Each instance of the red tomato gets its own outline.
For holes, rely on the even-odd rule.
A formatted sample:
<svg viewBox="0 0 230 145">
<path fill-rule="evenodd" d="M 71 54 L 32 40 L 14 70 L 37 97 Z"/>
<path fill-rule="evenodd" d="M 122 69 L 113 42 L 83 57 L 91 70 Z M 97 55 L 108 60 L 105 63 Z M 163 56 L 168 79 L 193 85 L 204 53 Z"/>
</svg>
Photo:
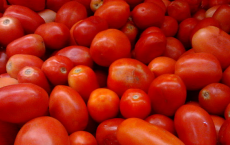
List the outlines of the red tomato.
<svg viewBox="0 0 230 145">
<path fill-rule="evenodd" d="M 209 0 L 209 7 L 216 6 L 217 5 L 221 5 L 228 4 L 229 1 L 227 0 Z"/>
<path fill-rule="evenodd" d="M 65 25 L 61 23 L 54 22 L 50 22 L 41 25 L 36 29 L 34 33 L 39 35 L 43 38 L 46 48 L 53 49 L 60 49 L 64 47 L 66 47 L 69 42 L 70 36 L 70 32 L 69 28 Z"/>
<path fill-rule="evenodd" d="M 222 76 L 222 69 L 220 64 L 216 57 L 214 55 L 207 53 L 192 53 L 184 56 L 178 59 L 175 65 L 175 74 L 179 76 L 182 79 L 186 86 L 187 90 L 196 90 L 201 89 L 207 85 L 211 83 L 214 83 L 219 82 Z"/>
<path fill-rule="evenodd" d="M 14 78 L 17 78 L 18 73 L 23 67 L 28 66 L 34 66 L 40 68 L 41 68 L 43 64 L 43 60 L 38 57 L 33 55 L 23 54 L 16 54 L 12 56 L 8 59 L 6 66 L 6 70 L 9 75 Z"/>
<path fill-rule="evenodd" d="M 210 84 L 209 84 L 200 90 L 198 98 L 199 99 L 199 103 L 201 106 L 201 107 L 205 109 L 208 113 L 216 115 L 224 115 L 224 113 L 225 109 L 230 102 L 230 87 L 221 83 L 212 83 Z"/>
<path fill-rule="evenodd" d="M 65 128 L 57 119 L 47 116 L 41 116 L 43 117 L 38 117 L 31 120 L 24 124 L 18 133 L 15 140 L 14 145 L 22 145 L 29 144 L 38 145 L 50 143 L 51 144 L 70 145 L 69 137 L 67 132 Z"/>
<path fill-rule="evenodd" d="M 84 100 L 86 102 L 87 102 L 90 95 L 92 91 L 100 87 L 99 86 L 99 85 L 96 74 L 95 73 L 92 68 L 89 67 L 84 65 L 78 65 L 71 69 L 71 70 L 68 75 L 68 85 L 78 92 Z"/>
<path fill-rule="evenodd" d="M 45 90 L 38 86 L 30 83 L 24 83 L 20 84 L 16 84 L 7 86 L 0 88 L 0 112 L 2 115 L 0 116 L 0 120 L 15 123 L 24 123 L 36 117 L 43 116 L 47 112 L 49 100 L 47 92 Z"/>
<path fill-rule="evenodd" d="M 113 145 L 120 145 L 120 144 L 117 139 L 117 127 L 125 120 L 122 118 L 111 118 L 113 119 L 109 119 L 102 122 L 98 125 L 95 136 L 96 136 L 96 139 L 98 143 L 98 145 L 112 144 Z"/>
<path fill-rule="evenodd" d="M 228 120 L 225 120 L 221 127 L 219 131 L 218 138 L 218 143 L 220 143 L 222 145 L 226 145 L 230 144 L 230 137 L 229 139 L 230 133 L 230 119 L 226 119 Z"/>
<path fill-rule="evenodd" d="M 230 87 L 230 66 L 228 66 L 223 72 L 222 78 L 221 81 L 222 83 Z"/>
<path fill-rule="evenodd" d="M 118 29 L 125 25 L 130 15 L 130 8 L 127 2 L 123 1 L 108 1 L 101 6 L 95 11 L 94 16 L 98 16 L 106 20 L 109 28 L 113 28 Z"/>
<path fill-rule="evenodd" d="M 117 133 L 117 138 L 119 142 L 121 145 L 125 145 L 129 144 L 136 145 L 161 145 L 165 144 L 170 145 L 184 145 L 184 143 L 174 135 L 166 130 L 162 128 L 152 124 L 148 123 L 148 122 L 138 118 L 129 118 L 125 120 L 118 126 Z"/>
<path fill-rule="evenodd" d="M 69 139 L 70 137 L 70 145 L 97 145 L 97 141 L 95 137 L 90 133 L 86 131 L 75 131 L 77 132 L 72 132 L 74 133 L 70 134 Z"/>
<path fill-rule="evenodd" d="M 72 0 L 46 0 L 46 8 L 49 9 L 50 9 L 56 12 L 61 8 L 61 6 L 70 1 Z"/>
<path fill-rule="evenodd" d="M 163 23 L 165 14 L 162 8 L 156 4 L 152 2 L 143 2 L 145 3 L 141 3 L 134 7 L 134 9 L 132 11 L 132 18 L 134 23 L 138 28 L 143 30 L 149 27 L 153 26 L 160 27 L 162 24 Z"/>
<path fill-rule="evenodd" d="M 152 111 L 155 113 L 162 114 L 168 116 L 173 116 L 177 109 L 185 103 L 187 94 L 186 88 L 184 83 L 178 75 L 172 74 L 163 74 L 154 79 L 151 83 L 149 87 L 148 94 L 150 98 L 152 107 Z"/>
<path fill-rule="evenodd" d="M 230 64 L 230 58 L 229 60 L 230 54 L 230 35 L 224 31 L 217 27 L 213 26 L 209 26 L 199 30 L 193 35 L 192 40 L 192 45 L 195 52 L 204 52 L 212 54 L 218 59 L 223 69 L 227 68 Z"/>
<path fill-rule="evenodd" d="M 212 17 L 215 12 L 220 6 L 221 5 L 217 5 L 213 6 L 206 10 L 205 17 Z"/>
<path fill-rule="evenodd" d="M 57 55 L 53 56 L 44 61 L 43 65 L 42 65 L 41 69 L 45 74 L 48 80 L 54 85 L 67 85 L 68 81 L 68 75 L 71 70 L 74 66 L 73 62 L 68 58 L 64 56 L 60 55 Z"/>
<path fill-rule="evenodd" d="M 146 65 L 137 60 L 129 58 L 121 58 L 123 59 L 119 59 L 111 64 L 109 68 L 108 76 L 107 81 L 107 87 L 115 92 L 120 96 L 128 89 L 130 88 L 141 89 L 147 92 L 150 85 L 150 84 L 154 78 L 154 75 Z"/>
<path fill-rule="evenodd" d="M 192 15 L 192 17 L 198 20 L 202 20 L 207 17 L 205 16 L 206 10 L 204 9 L 198 9 L 200 10 L 196 10 L 198 11 Z"/>
<path fill-rule="evenodd" d="M 45 9 L 46 1 L 47 0 L 32 0 L 34 1 L 28 0 L 8 0 L 8 3 L 11 5 L 21 5 L 29 8 L 34 11 L 41 11 Z"/>
<path fill-rule="evenodd" d="M 165 3 L 164 4 L 163 0 L 144 0 L 144 2 L 151 2 L 157 5 L 162 8 L 162 9 L 164 12 L 165 14 L 167 10 Z"/>
<path fill-rule="evenodd" d="M 170 16 L 165 16 L 165 17 L 164 21 L 160 27 L 163 32 L 165 35 L 165 36 L 170 37 L 171 35 L 171 37 L 175 36 L 178 30 L 179 25 L 176 19 Z"/>
<path fill-rule="evenodd" d="M 17 77 L 18 83 L 32 83 L 41 87 L 45 90 L 46 90 L 48 94 L 50 93 L 51 89 L 51 87 L 44 73 L 40 68 L 32 66 L 25 66 L 25 67 L 21 69 L 18 73 Z"/>
<path fill-rule="evenodd" d="M 91 16 L 79 22 L 71 28 L 73 32 L 72 33 L 74 39 L 78 45 L 87 46 L 85 47 L 90 47 L 92 41 L 96 34 L 101 31 L 108 29 L 108 24 L 106 20 L 101 18 L 102 17 L 96 16 Z"/>
<path fill-rule="evenodd" d="M 221 127 L 225 121 L 225 119 L 219 116 L 215 115 L 211 115 L 211 117 L 213 121 L 215 126 L 217 138 L 219 134 L 219 131 Z"/>
<path fill-rule="evenodd" d="M 180 139 L 187 145 L 192 145 L 196 144 L 203 145 L 216 145 L 217 140 L 215 127 L 212 119 L 210 115 L 205 110 L 200 107 L 199 106 L 186 104 L 182 106 L 177 110 L 175 114 L 174 119 L 175 128 L 179 138 Z"/>
<path fill-rule="evenodd" d="M 66 25 L 70 30 L 72 26 L 77 22 L 86 18 L 87 18 L 87 11 L 84 5 L 76 1 L 71 1 L 64 3 L 59 9 L 56 14 L 55 22 L 62 23 Z"/>
<path fill-rule="evenodd" d="M 49 107 L 49 111 L 50 115 L 60 121 L 64 126 L 69 134 L 70 134 L 76 131 L 84 130 L 86 127 L 88 123 L 88 113 L 86 104 L 81 96 L 75 90 L 68 86 L 60 85 L 56 85 L 58 86 L 55 86 L 50 95 Z"/>
<path fill-rule="evenodd" d="M 121 97 L 120 102 L 120 111 L 122 116 L 126 118 L 136 117 L 137 118 L 145 119 L 151 112 L 151 101 L 148 95 L 143 90 L 139 89 L 127 89 L 123 94 Z"/>
<path fill-rule="evenodd" d="M 0 78 L 0 88 L 2 88 L 2 87 L 14 84 L 18 84 L 19 83 L 17 79 L 9 77 L 4 77 Z"/>
<path fill-rule="evenodd" d="M 14 40 L 7 45 L 6 50 L 7 56 L 10 57 L 16 54 L 27 54 L 36 56 L 41 58 L 42 57 L 43 57 L 46 51 L 46 46 L 45 48 L 44 40 L 40 35 L 36 34 L 28 34 Z"/>
<path fill-rule="evenodd" d="M 3 16 L 7 16 L 17 18 L 21 23 L 24 30 L 26 34 L 30 33 L 34 33 L 34 32 L 38 26 L 44 23 L 45 23 L 44 19 L 37 13 L 32 10 L 29 8 L 24 6 L 18 5 L 10 5 L 5 11 L 3 15 Z"/>
<path fill-rule="evenodd" d="M 0 18 L 0 29 L 1 33 L 0 38 L 0 45 L 6 47 L 9 43 L 18 38 L 22 37 L 24 34 L 24 30 L 22 26 L 20 21 L 17 18 L 5 16 Z"/>
<path fill-rule="evenodd" d="M 140 35 L 140 38 L 145 35 L 156 32 L 164 33 L 163 32 L 160 28 L 155 26 L 150 26 L 152 27 L 149 27 L 142 31 Z"/>
<path fill-rule="evenodd" d="M 71 46 L 68 46 L 61 49 L 57 51 L 55 55 L 60 55 L 68 57 L 74 64 L 74 66 L 80 65 L 84 65 L 88 66 L 92 68 L 94 63 L 92 57 L 90 56 L 90 52 L 89 48 L 88 48 L 84 46 L 75 45 Z"/>
<path fill-rule="evenodd" d="M 8 59 L 8 57 L 5 51 L 6 50 L 0 50 L 0 74 L 6 73 L 6 66 Z"/>
<path fill-rule="evenodd" d="M 98 65 L 107 67 L 113 62 L 118 59 L 122 58 L 126 58 L 131 56 L 131 44 L 129 38 L 121 31 L 117 29 L 108 29 L 103 31 L 102 31 L 97 34 L 92 41 L 90 48 L 90 54 L 95 63 L 99 64 Z"/>
<path fill-rule="evenodd" d="M 99 7 L 103 5 L 104 1 L 105 0 L 91 0 L 90 5 L 90 7 L 91 11 L 95 12 Z"/>
<path fill-rule="evenodd" d="M 117 116 L 119 112 L 119 106 L 120 100 L 118 95 L 113 91 L 109 89 L 105 88 L 100 88 L 93 90 L 90 95 L 87 103 L 87 107 L 90 115 L 95 121 L 100 123 L 100 122 L 113 118 Z"/>
<path fill-rule="evenodd" d="M 44 10 L 37 13 L 44 19 L 45 23 L 54 22 L 56 17 L 56 12 L 52 10 L 48 9 L 44 9 Z"/>
<path fill-rule="evenodd" d="M 170 118 L 164 115 L 160 114 L 154 114 L 149 116 L 144 120 L 150 123 L 159 127 L 163 128 L 173 134 L 176 135 L 176 131 L 174 125 L 174 121 Z"/>
<path fill-rule="evenodd" d="M 87 11 L 88 16 L 92 15 L 93 13 L 90 7 L 91 0 L 73 0 L 76 1 L 84 5 Z"/>
</svg>

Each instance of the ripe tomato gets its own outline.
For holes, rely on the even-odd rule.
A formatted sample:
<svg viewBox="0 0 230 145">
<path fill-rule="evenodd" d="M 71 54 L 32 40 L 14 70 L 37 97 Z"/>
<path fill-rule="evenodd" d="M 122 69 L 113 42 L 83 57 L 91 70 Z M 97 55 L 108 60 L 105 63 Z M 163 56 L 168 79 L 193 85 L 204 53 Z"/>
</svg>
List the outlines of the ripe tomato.
<svg viewBox="0 0 230 145">
<path fill-rule="evenodd" d="M 53 12 L 57 12 L 60 8 L 61 6 L 70 1 L 72 0 L 46 0 L 46 8 L 55 11 Z"/>
<path fill-rule="evenodd" d="M 163 0 L 144 0 L 144 2 L 151 2 L 157 5 L 162 8 L 162 9 L 164 12 L 165 14 L 167 10 L 165 3 L 164 4 Z"/>
<path fill-rule="evenodd" d="M 87 107 L 90 115 L 95 121 L 100 123 L 100 122 L 113 118 L 117 116 L 119 112 L 119 106 L 120 100 L 118 95 L 113 91 L 109 89 L 105 88 L 100 88 L 93 90 L 89 97 L 87 104 Z"/>
<path fill-rule="evenodd" d="M 120 96 L 128 89 L 131 88 L 135 88 L 145 90 L 143 91 L 147 92 L 150 85 L 155 76 L 154 75 L 146 65 L 139 61 L 134 59 L 128 58 L 121 58 L 123 59 L 119 59 L 112 63 L 109 67 L 109 69 L 107 81 L 107 87 L 115 92 Z"/>
<path fill-rule="evenodd" d="M 98 145 L 103 145 L 107 144 L 120 145 L 120 144 L 117 139 L 117 127 L 125 120 L 122 118 L 111 118 L 113 119 L 109 119 L 102 122 L 98 125 L 95 136 L 96 136 L 96 138 Z"/>
<path fill-rule="evenodd" d="M 222 83 L 230 87 L 230 66 L 229 66 L 223 71 L 222 80 L 221 78 L 221 83 Z"/>
<path fill-rule="evenodd" d="M 205 16 L 206 10 L 204 9 L 198 9 L 200 10 L 196 10 L 198 11 L 196 12 L 191 16 L 194 18 L 198 20 L 202 20 L 207 17 Z"/>
<path fill-rule="evenodd" d="M 178 30 L 179 25 L 176 19 L 170 16 L 165 16 L 164 20 L 161 26 L 160 27 L 163 32 L 163 33 L 166 35 L 164 36 L 171 37 L 175 36 Z"/>
<path fill-rule="evenodd" d="M 21 1 L 15 0 L 8 0 L 8 3 L 11 5 L 21 5 L 29 8 L 34 11 L 41 11 L 45 9 L 46 1 L 47 0 L 32 0 L 34 1 L 28 0 L 19 0 Z"/>
<path fill-rule="evenodd" d="M 186 86 L 187 90 L 196 90 L 201 89 L 207 85 L 211 83 L 214 83 L 219 82 L 222 76 L 222 70 L 221 66 L 219 62 L 215 56 L 209 53 L 192 53 L 184 56 L 178 59 L 175 65 L 175 74 L 179 76 L 182 79 Z"/>
<path fill-rule="evenodd" d="M 81 96 L 72 88 L 68 86 L 60 85 L 56 85 L 58 86 L 55 86 L 50 95 L 49 107 L 49 111 L 50 115 L 60 121 L 64 126 L 69 134 L 70 134 L 76 131 L 84 130 L 86 127 L 88 123 L 88 113 L 87 109 L 86 104 Z"/>
<path fill-rule="evenodd" d="M 182 106 L 177 110 L 175 114 L 174 119 L 175 128 L 179 138 L 180 139 L 187 145 L 192 145 L 196 144 L 203 145 L 216 145 L 217 139 L 214 123 L 210 115 L 205 110 L 200 107 L 199 106 L 186 104 Z"/>
<path fill-rule="evenodd" d="M 145 29 L 146 30 L 141 31 L 140 38 L 145 35 L 156 32 L 164 33 L 163 32 L 159 27 L 153 26 L 151 26 Z"/>
<path fill-rule="evenodd" d="M 0 116 L 0 120 L 15 123 L 24 123 L 36 117 L 44 115 L 47 112 L 49 100 L 47 92 L 42 88 L 36 85 L 29 83 L 23 83 L 19 84 L 16 84 L 7 86 L 0 88 L 0 112 L 2 115 Z"/>
<path fill-rule="evenodd" d="M 0 50 L 0 74 L 6 73 L 6 66 L 8 59 L 8 57 L 5 51 L 6 50 Z"/>
<path fill-rule="evenodd" d="M 213 6 L 206 10 L 205 17 L 212 17 L 215 12 L 220 6 L 221 5 L 217 5 Z"/>
<path fill-rule="evenodd" d="M 224 117 L 226 120 L 230 118 L 230 102 L 226 107 L 224 113 Z"/>
<path fill-rule="evenodd" d="M 210 115 L 213 121 L 215 126 L 217 138 L 219 134 L 219 131 L 221 127 L 225 121 L 226 120 L 222 117 L 217 115 Z"/>
<path fill-rule="evenodd" d="M 44 9 L 44 10 L 37 13 L 44 19 L 45 23 L 54 22 L 55 21 L 56 13 L 55 11 L 48 9 Z"/>
<path fill-rule="evenodd" d="M 10 77 L 3 77 L 1 78 L 0 79 L 0 88 L 2 88 L 2 87 L 14 84 L 18 84 L 19 83 L 18 79 L 17 79 Z"/>
<path fill-rule="evenodd" d="M 97 142 L 96 138 L 90 133 L 86 131 L 75 131 L 77 132 L 72 132 L 74 133 L 70 134 L 69 139 L 70 137 L 70 145 L 98 145 Z"/>
<path fill-rule="evenodd" d="M 67 132 L 64 126 L 56 119 L 52 117 L 48 116 L 41 116 L 43 117 L 38 117 L 31 120 L 27 122 L 22 126 L 17 135 L 15 140 L 14 145 L 21 145 L 30 144 L 37 145 L 46 144 L 48 143 L 53 144 L 70 145 L 69 137 Z"/>
<path fill-rule="evenodd" d="M 165 144 L 170 145 L 184 145 L 184 143 L 174 135 L 166 130 L 162 128 L 152 124 L 148 123 L 148 122 L 138 118 L 129 118 L 125 120 L 118 126 L 117 133 L 117 138 L 119 142 L 121 145 L 125 145 L 129 144 L 136 145 L 161 145 Z"/>
<path fill-rule="evenodd" d="M 230 144 L 230 137 L 229 139 L 230 131 L 230 127 L 229 129 L 230 125 L 230 119 L 226 119 L 228 120 L 225 120 L 221 127 L 219 131 L 218 138 L 218 143 L 220 143 L 222 145 L 226 145 Z"/>
<path fill-rule="evenodd" d="M 1 145 L 8 145 L 12 144 L 13 145 L 14 143 L 15 138 L 19 130 L 19 126 L 17 124 L 1 121 L 0 122 L 0 139 Z"/>
</svg>

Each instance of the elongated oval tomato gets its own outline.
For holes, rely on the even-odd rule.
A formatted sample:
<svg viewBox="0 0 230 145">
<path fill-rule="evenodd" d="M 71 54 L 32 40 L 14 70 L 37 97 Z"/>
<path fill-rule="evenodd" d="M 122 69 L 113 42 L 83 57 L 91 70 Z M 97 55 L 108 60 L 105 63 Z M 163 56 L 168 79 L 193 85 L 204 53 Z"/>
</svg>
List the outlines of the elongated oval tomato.
<svg viewBox="0 0 230 145">
<path fill-rule="evenodd" d="M 212 119 L 210 115 L 205 110 L 200 107 L 199 106 L 186 104 L 182 106 L 176 111 L 174 121 L 176 131 L 180 139 L 187 145 L 216 145 L 217 139 L 215 127 Z"/>
<path fill-rule="evenodd" d="M 44 115 L 48 111 L 48 107 L 49 97 L 46 91 L 42 88 L 36 85 L 29 83 L 24 83 L 20 84 L 16 84 L 7 86 L 0 88 L 0 115 L 1 113 L 0 120 L 1 120 L 14 123 L 24 123 L 36 117 L 38 117 Z"/>
<path fill-rule="evenodd" d="M 118 126 L 117 133 L 117 138 L 120 144 L 122 145 L 126 145 L 130 144 L 135 145 L 184 145 L 184 143 L 174 135 L 166 130 L 155 125 L 148 123 L 148 122 L 141 119 L 135 118 L 129 118 L 125 120 Z"/>
</svg>

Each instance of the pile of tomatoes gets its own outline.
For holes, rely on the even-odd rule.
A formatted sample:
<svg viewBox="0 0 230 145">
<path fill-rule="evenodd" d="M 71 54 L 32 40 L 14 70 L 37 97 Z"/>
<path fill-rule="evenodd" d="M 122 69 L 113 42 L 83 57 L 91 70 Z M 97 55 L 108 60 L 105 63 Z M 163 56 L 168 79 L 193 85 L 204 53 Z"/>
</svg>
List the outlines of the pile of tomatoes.
<svg viewBox="0 0 230 145">
<path fill-rule="evenodd" d="M 0 145 L 7 145 L 142 145 L 230 145 L 230 18 L 230 0 L 0 0 Z"/>
</svg>

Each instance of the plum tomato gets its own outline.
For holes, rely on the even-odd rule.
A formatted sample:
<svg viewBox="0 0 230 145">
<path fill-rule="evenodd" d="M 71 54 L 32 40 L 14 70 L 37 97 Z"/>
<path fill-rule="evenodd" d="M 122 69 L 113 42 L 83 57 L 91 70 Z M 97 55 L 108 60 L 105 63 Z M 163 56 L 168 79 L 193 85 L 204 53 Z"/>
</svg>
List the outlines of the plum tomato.
<svg viewBox="0 0 230 145">
<path fill-rule="evenodd" d="M 226 119 L 220 128 L 218 136 L 218 143 L 220 143 L 222 145 L 226 145 L 230 144 L 230 137 L 229 139 L 230 133 L 230 119 L 227 119 L 227 121 Z"/>
<path fill-rule="evenodd" d="M 76 131 L 69 135 L 70 141 L 70 145 L 98 145 L 97 141 L 94 135 L 86 131 Z"/>
<path fill-rule="evenodd" d="M 219 131 L 221 127 L 225 121 L 226 120 L 222 117 L 217 115 L 210 115 L 213 121 L 215 126 L 217 138 L 219 134 Z"/>
</svg>

